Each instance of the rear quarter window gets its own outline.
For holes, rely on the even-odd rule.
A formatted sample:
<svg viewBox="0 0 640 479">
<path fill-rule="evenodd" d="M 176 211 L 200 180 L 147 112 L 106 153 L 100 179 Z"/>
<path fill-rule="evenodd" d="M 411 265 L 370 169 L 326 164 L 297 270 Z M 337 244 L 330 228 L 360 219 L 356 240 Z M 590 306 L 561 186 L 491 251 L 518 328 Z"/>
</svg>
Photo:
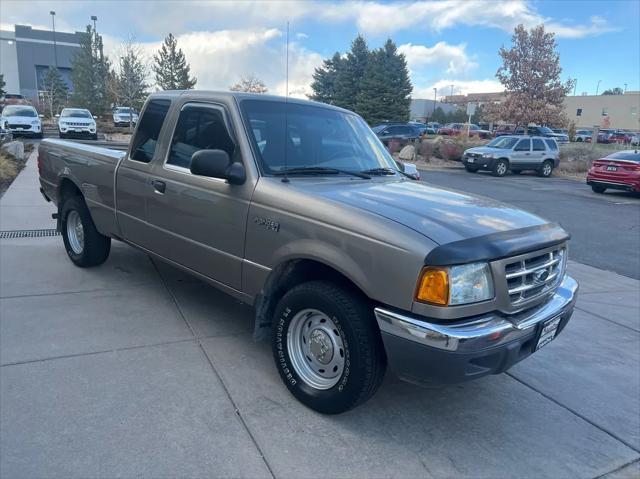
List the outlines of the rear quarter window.
<svg viewBox="0 0 640 479">
<path fill-rule="evenodd" d="M 151 100 L 148 104 L 140 121 L 133 143 L 131 150 L 131 157 L 133 160 L 145 163 L 149 163 L 153 158 L 156 148 L 160 132 L 170 106 L 171 101 L 166 99 L 160 99 L 156 100 Z"/>
<path fill-rule="evenodd" d="M 558 149 L 557 143 L 553 140 L 548 139 L 544 141 L 546 143 L 549 150 L 553 151 L 557 151 Z"/>
</svg>

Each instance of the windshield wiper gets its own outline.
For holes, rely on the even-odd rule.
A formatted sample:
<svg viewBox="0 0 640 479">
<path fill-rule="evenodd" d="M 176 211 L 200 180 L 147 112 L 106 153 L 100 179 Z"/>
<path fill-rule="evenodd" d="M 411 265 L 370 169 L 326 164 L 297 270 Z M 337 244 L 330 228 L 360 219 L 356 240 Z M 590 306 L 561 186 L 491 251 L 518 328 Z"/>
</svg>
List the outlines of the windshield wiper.
<svg viewBox="0 0 640 479">
<path fill-rule="evenodd" d="M 290 174 L 294 175 L 299 174 L 308 175 L 339 174 L 346 174 L 365 179 L 371 179 L 371 177 L 363 172 L 359 172 L 325 167 L 295 167 L 278 170 L 272 173 L 277 176 L 285 176 Z"/>
<path fill-rule="evenodd" d="M 397 171 L 391 168 L 385 167 L 377 167 L 379 168 L 374 168 L 366 170 L 361 171 L 360 173 L 370 175 L 394 175 L 398 172 Z"/>
</svg>

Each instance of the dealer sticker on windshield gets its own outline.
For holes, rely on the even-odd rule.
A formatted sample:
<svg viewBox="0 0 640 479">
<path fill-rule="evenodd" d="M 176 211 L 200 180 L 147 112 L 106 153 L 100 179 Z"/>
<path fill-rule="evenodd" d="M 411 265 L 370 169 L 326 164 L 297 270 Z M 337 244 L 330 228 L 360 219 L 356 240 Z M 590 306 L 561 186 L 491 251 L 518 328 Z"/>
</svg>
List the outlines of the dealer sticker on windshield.
<svg viewBox="0 0 640 479">
<path fill-rule="evenodd" d="M 561 317 L 557 317 L 546 321 L 543 325 L 535 350 L 538 350 L 553 340 L 557 334 L 557 330 L 561 321 Z"/>
</svg>

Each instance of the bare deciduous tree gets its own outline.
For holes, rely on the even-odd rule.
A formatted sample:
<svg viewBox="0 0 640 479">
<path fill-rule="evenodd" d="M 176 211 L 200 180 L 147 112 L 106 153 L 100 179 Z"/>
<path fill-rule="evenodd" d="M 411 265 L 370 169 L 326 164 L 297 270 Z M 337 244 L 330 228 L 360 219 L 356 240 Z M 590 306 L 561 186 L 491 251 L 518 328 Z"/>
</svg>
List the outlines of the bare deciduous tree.
<svg viewBox="0 0 640 479">
<path fill-rule="evenodd" d="M 516 124 L 525 126 L 531 123 L 542 125 L 565 125 L 567 120 L 563 110 L 564 97 L 573 89 L 573 81 L 569 80 L 563 83 L 560 78 L 562 70 L 557 52 L 554 34 L 545 32 L 543 24 L 528 31 L 523 25 L 517 25 L 512 38 L 512 45 L 510 49 L 501 48 L 499 52 L 503 62 L 495 75 L 504 86 L 508 97 L 500 106 L 500 115 L 502 119 Z"/>
<path fill-rule="evenodd" d="M 231 91 L 245 92 L 256 93 L 266 93 L 268 90 L 264 83 L 252 74 L 241 77 L 240 81 L 230 87 Z"/>
</svg>

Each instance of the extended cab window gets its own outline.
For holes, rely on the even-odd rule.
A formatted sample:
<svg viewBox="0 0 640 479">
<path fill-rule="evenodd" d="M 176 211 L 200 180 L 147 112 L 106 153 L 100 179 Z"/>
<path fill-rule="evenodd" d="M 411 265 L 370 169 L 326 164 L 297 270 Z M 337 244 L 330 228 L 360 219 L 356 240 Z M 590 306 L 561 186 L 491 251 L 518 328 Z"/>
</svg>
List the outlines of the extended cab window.
<svg viewBox="0 0 640 479">
<path fill-rule="evenodd" d="M 544 142 L 540 139 L 533 139 L 532 142 L 533 147 L 533 151 L 545 151 L 545 147 Z"/>
<path fill-rule="evenodd" d="M 148 103 L 137 130 L 132 147 L 132 159 L 139 162 L 148 163 L 151 161 L 154 155 L 157 143 L 162 126 L 170 106 L 170 100 L 159 99 L 157 100 L 152 100 Z"/>
<path fill-rule="evenodd" d="M 205 149 L 212 149 L 225 150 L 231 159 L 235 146 L 228 132 L 221 109 L 215 107 L 211 107 L 187 105 L 181 112 L 176 127 L 172 140 L 167 164 L 189 169 L 192 155 L 197 151 Z"/>
<path fill-rule="evenodd" d="M 531 145 L 531 141 L 530 139 L 526 139 L 524 140 L 520 140 L 519 142 L 514 149 L 514 151 L 530 151 Z"/>
</svg>

